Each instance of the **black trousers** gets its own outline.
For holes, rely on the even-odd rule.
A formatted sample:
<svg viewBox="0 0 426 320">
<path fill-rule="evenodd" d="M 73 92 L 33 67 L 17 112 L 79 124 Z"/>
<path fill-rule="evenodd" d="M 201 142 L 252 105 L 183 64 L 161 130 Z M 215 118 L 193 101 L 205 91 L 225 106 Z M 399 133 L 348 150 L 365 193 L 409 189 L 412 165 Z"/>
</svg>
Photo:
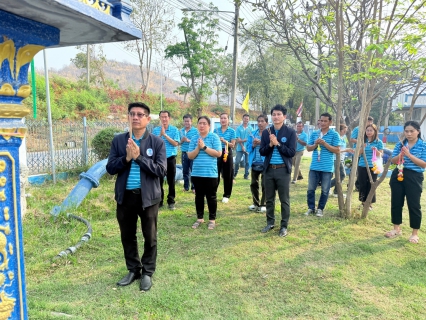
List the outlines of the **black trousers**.
<svg viewBox="0 0 426 320">
<path fill-rule="evenodd" d="M 191 177 L 191 181 L 195 188 L 195 203 L 197 215 L 197 219 L 204 219 L 204 198 L 206 198 L 209 212 L 209 220 L 216 220 L 217 204 L 217 192 L 218 182 L 217 178 L 201 177 Z"/>
<path fill-rule="evenodd" d="M 423 173 L 403 168 L 403 181 L 397 181 L 398 168 L 396 168 L 392 173 L 389 184 L 391 188 L 391 216 L 392 224 L 399 225 L 402 223 L 402 213 L 404 204 L 404 200 L 406 197 L 409 213 L 410 227 L 414 229 L 420 229 L 422 216 L 420 200 L 421 198 L 422 188 L 424 177 Z"/>
<path fill-rule="evenodd" d="M 263 206 L 265 206 L 265 192 L 264 177 L 263 172 L 259 171 L 256 171 L 252 169 L 251 172 L 251 182 L 250 187 L 252 195 L 253 200 L 253 204 L 258 207 Z M 261 198 L 259 198 L 259 178 L 261 175 L 261 180 L 260 182 L 262 194 Z"/>
<path fill-rule="evenodd" d="M 364 167 L 358 166 L 358 172 L 359 192 L 359 201 L 364 202 L 365 202 L 366 199 L 371 189 L 371 185 L 367 171 L 368 170 L 370 170 L 374 183 L 377 179 L 378 175 L 373 173 L 368 167 Z M 372 203 L 376 203 L 376 196 L 375 193 L 372 199 Z"/>
<path fill-rule="evenodd" d="M 138 272 L 142 269 L 142 274 L 152 276 L 156 269 L 157 247 L 157 236 L 158 204 L 142 209 L 142 203 L 141 194 L 134 194 L 130 191 L 126 191 L 124 197 L 123 204 L 117 204 L 116 216 L 120 228 L 121 240 L 127 269 L 131 272 Z M 138 216 L 141 221 L 142 232 L 144 239 L 144 251 L 141 260 L 138 251 L 137 234 L 136 236 L 137 228 Z"/>
<path fill-rule="evenodd" d="M 177 157 L 174 156 L 167 158 L 167 177 L 168 191 L 167 202 L 169 205 L 175 203 L 175 186 L 176 164 L 176 158 Z M 164 199 L 164 177 L 160 177 L 161 195 L 161 201 L 160 206 L 163 205 Z"/>
<path fill-rule="evenodd" d="M 280 228 L 284 227 L 287 228 L 290 215 L 290 202 L 289 193 L 290 187 L 291 173 L 288 173 L 286 167 L 275 169 L 267 168 L 264 174 L 264 180 L 266 195 L 266 207 L 267 225 L 275 225 L 275 206 L 276 190 L 278 190 L 278 194 L 281 205 L 281 219 Z"/>
<path fill-rule="evenodd" d="M 223 197 L 230 198 L 232 192 L 233 184 L 233 170 L 234 172 L 233 160 L 232 149 L 228 149 L 228 155 L 227 160 L 225 163 L 223 160 L 224 150 L 222 150 L 222 156 L 217 159 L 218 173 L 218 186 L 220 183 L 220 179 L 221 173 L 223 178 L 224 190 Z"/>
</svg>

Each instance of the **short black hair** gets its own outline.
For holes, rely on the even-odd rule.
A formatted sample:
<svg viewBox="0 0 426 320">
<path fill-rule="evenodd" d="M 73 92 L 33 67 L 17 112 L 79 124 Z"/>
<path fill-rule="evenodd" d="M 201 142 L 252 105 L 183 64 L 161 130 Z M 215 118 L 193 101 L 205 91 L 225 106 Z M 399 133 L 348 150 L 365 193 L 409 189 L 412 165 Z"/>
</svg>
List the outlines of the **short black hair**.
<svg viewBox="0 0 426 320">
<path fill-rule="evenodd" d="M 145 103 L 139 102 L 132 102 L 134 103 L 129 103 L 128 106 L 128 111 L 129 113 L 131 109 L 135 107 L 137 107 L 145 109 L 147 111 L 147 115 L 150 115 L 150 109 Z"/>
<path fill-rule="evenodd" d="M 374 121 L 374 118 L 370 116 L 368 116 L 367 120 L 370 121 Z"/>
<path fill-rule="evenodd" d="M 188 118 L 192 120 L 192 118 L 193 118 L 191 114 L 185 114 L 183 117 L 183 119 Z"/>
<path fill-rule="evenodd" d="M 328 117 L 329 121 L 333 120 L 332 119 L 331 113 L 330 115 L 328 112 L 324 112 L 326 113 L 323 113 L 319 116 L 322 117 Z"/>
<path fill-rule="evenodd" d="M 159 112 L 159 115 L 160 117 L 162 113 L 167 113 L 168 117 L 170 117 L 171 116 L 169 111 L 165 110 L 163 110 Z"/>
<path fill-rule="evenodd" d="M 251 118 L 250 117 L 249 114 L 244 114 L 242 117 L 242 118 L 247 117 Z"/>
<path fill-rule="evenodd" d="M 298 121 L 300 122 L 297 122 L 297 124 L 302 124 L 303 126 L 303 122 L 302 121 Z"/>
<path fill-rule="evenodd" d="M 209 117 L 207 116 L 203 116 L 205 115 L 201 116 L 200 116 L 197 121 L 197 125 L 198 123 L 201 119 L 205 119 L 210 127 L 211 122 Z"/>
<path fill-rule="evenodd" d="M 266 115 L 262 114 L 257 117 L 257 121 L 259 121 L 259 118 L 263 118 L 264 120 L 264 121 L 268 123 L 268 119 Z"/>
<path fill-rule="evenodd" d="M 286 115 L 287 114 L 287 110 L 283 105 L 279 104 L 275 105 L 271 110 L 271 116 L 274 110 L 275 111 L 280 111 L 284 114 L 282 115 Z"/>
</svg>

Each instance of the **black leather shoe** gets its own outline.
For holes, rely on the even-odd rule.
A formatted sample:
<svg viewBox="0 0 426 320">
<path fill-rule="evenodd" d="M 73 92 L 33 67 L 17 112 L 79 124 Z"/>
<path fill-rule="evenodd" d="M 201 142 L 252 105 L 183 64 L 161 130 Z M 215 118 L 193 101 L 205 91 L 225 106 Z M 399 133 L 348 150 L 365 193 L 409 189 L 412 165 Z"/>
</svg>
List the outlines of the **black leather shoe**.
<svg viewBox="0 0 426 320">
<path fill-rule="evenodd" d="M 143 275 L 140 282 L 140 290 L 143 291 L 149 291 L 152 286 L 152 282 L 151 277 L 147 275 Z"/>
<path fill-rule="evenodd" d="M 262 233 L 266 233 L 271 230 L 274 229 L 274 225 L 268 225 L 261 230 Z"/>
<path fill-rule="evenodd" d="M 280 229 L 279 234 L 280 237 L 284 237 L 287 236 L 288 232 L 287 234 L 287 228 L 284 227 Z"/>
<path fill-rule="evenodd" d="M 119 281 L 117 283 L 118 286 L 126 286 L 131 284 L 132 282 L 141 277 L 140 273 L 137 273 L 129 272 L 126 276 Z"/>
</svg>

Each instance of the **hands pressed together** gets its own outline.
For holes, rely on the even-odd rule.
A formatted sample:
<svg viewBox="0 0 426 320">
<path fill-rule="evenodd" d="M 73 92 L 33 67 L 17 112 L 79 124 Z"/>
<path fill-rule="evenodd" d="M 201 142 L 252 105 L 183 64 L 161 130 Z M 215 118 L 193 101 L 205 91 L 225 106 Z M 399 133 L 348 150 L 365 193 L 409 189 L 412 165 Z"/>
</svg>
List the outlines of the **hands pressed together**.
<svg viewBox="0 0 426 320">
<path fill-rule="evenodd" d="M 127 162 L 131 161 L 132 159 L 134 160 L 140 155 L 140 151 L 139 146 L 133 141 L 134 140 L 129 138 L 128 141 L 128 143 L 126 147 L 126 158 Z"/>
</svg>

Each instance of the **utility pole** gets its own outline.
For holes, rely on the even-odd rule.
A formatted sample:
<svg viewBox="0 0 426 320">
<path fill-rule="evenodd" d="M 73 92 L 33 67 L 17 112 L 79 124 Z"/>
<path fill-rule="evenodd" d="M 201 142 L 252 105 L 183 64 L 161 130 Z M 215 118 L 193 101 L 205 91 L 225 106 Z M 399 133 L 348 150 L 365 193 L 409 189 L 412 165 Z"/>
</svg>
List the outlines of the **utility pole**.
<svg viewBox="0 0 426 320">
<path fill-rule="evenodd" d="M 237 73 L 238 51 L 238 41 L 239 19 L 239 5 L 238 1 L 235 1 L 235 12 L 234 33 L 234 37 L 233 60 L 233 68 L 232 81 L 231 104 L 231 117 L 233 124 L 235 121 L 235 106 L 236 102 L 237 84 Z"/>
<path fill-rule="evenodd" d="M 90 83 L 90 46 L 91 45 L 87 44 L 87 84 L 89 87 Z"/>
</svg>

